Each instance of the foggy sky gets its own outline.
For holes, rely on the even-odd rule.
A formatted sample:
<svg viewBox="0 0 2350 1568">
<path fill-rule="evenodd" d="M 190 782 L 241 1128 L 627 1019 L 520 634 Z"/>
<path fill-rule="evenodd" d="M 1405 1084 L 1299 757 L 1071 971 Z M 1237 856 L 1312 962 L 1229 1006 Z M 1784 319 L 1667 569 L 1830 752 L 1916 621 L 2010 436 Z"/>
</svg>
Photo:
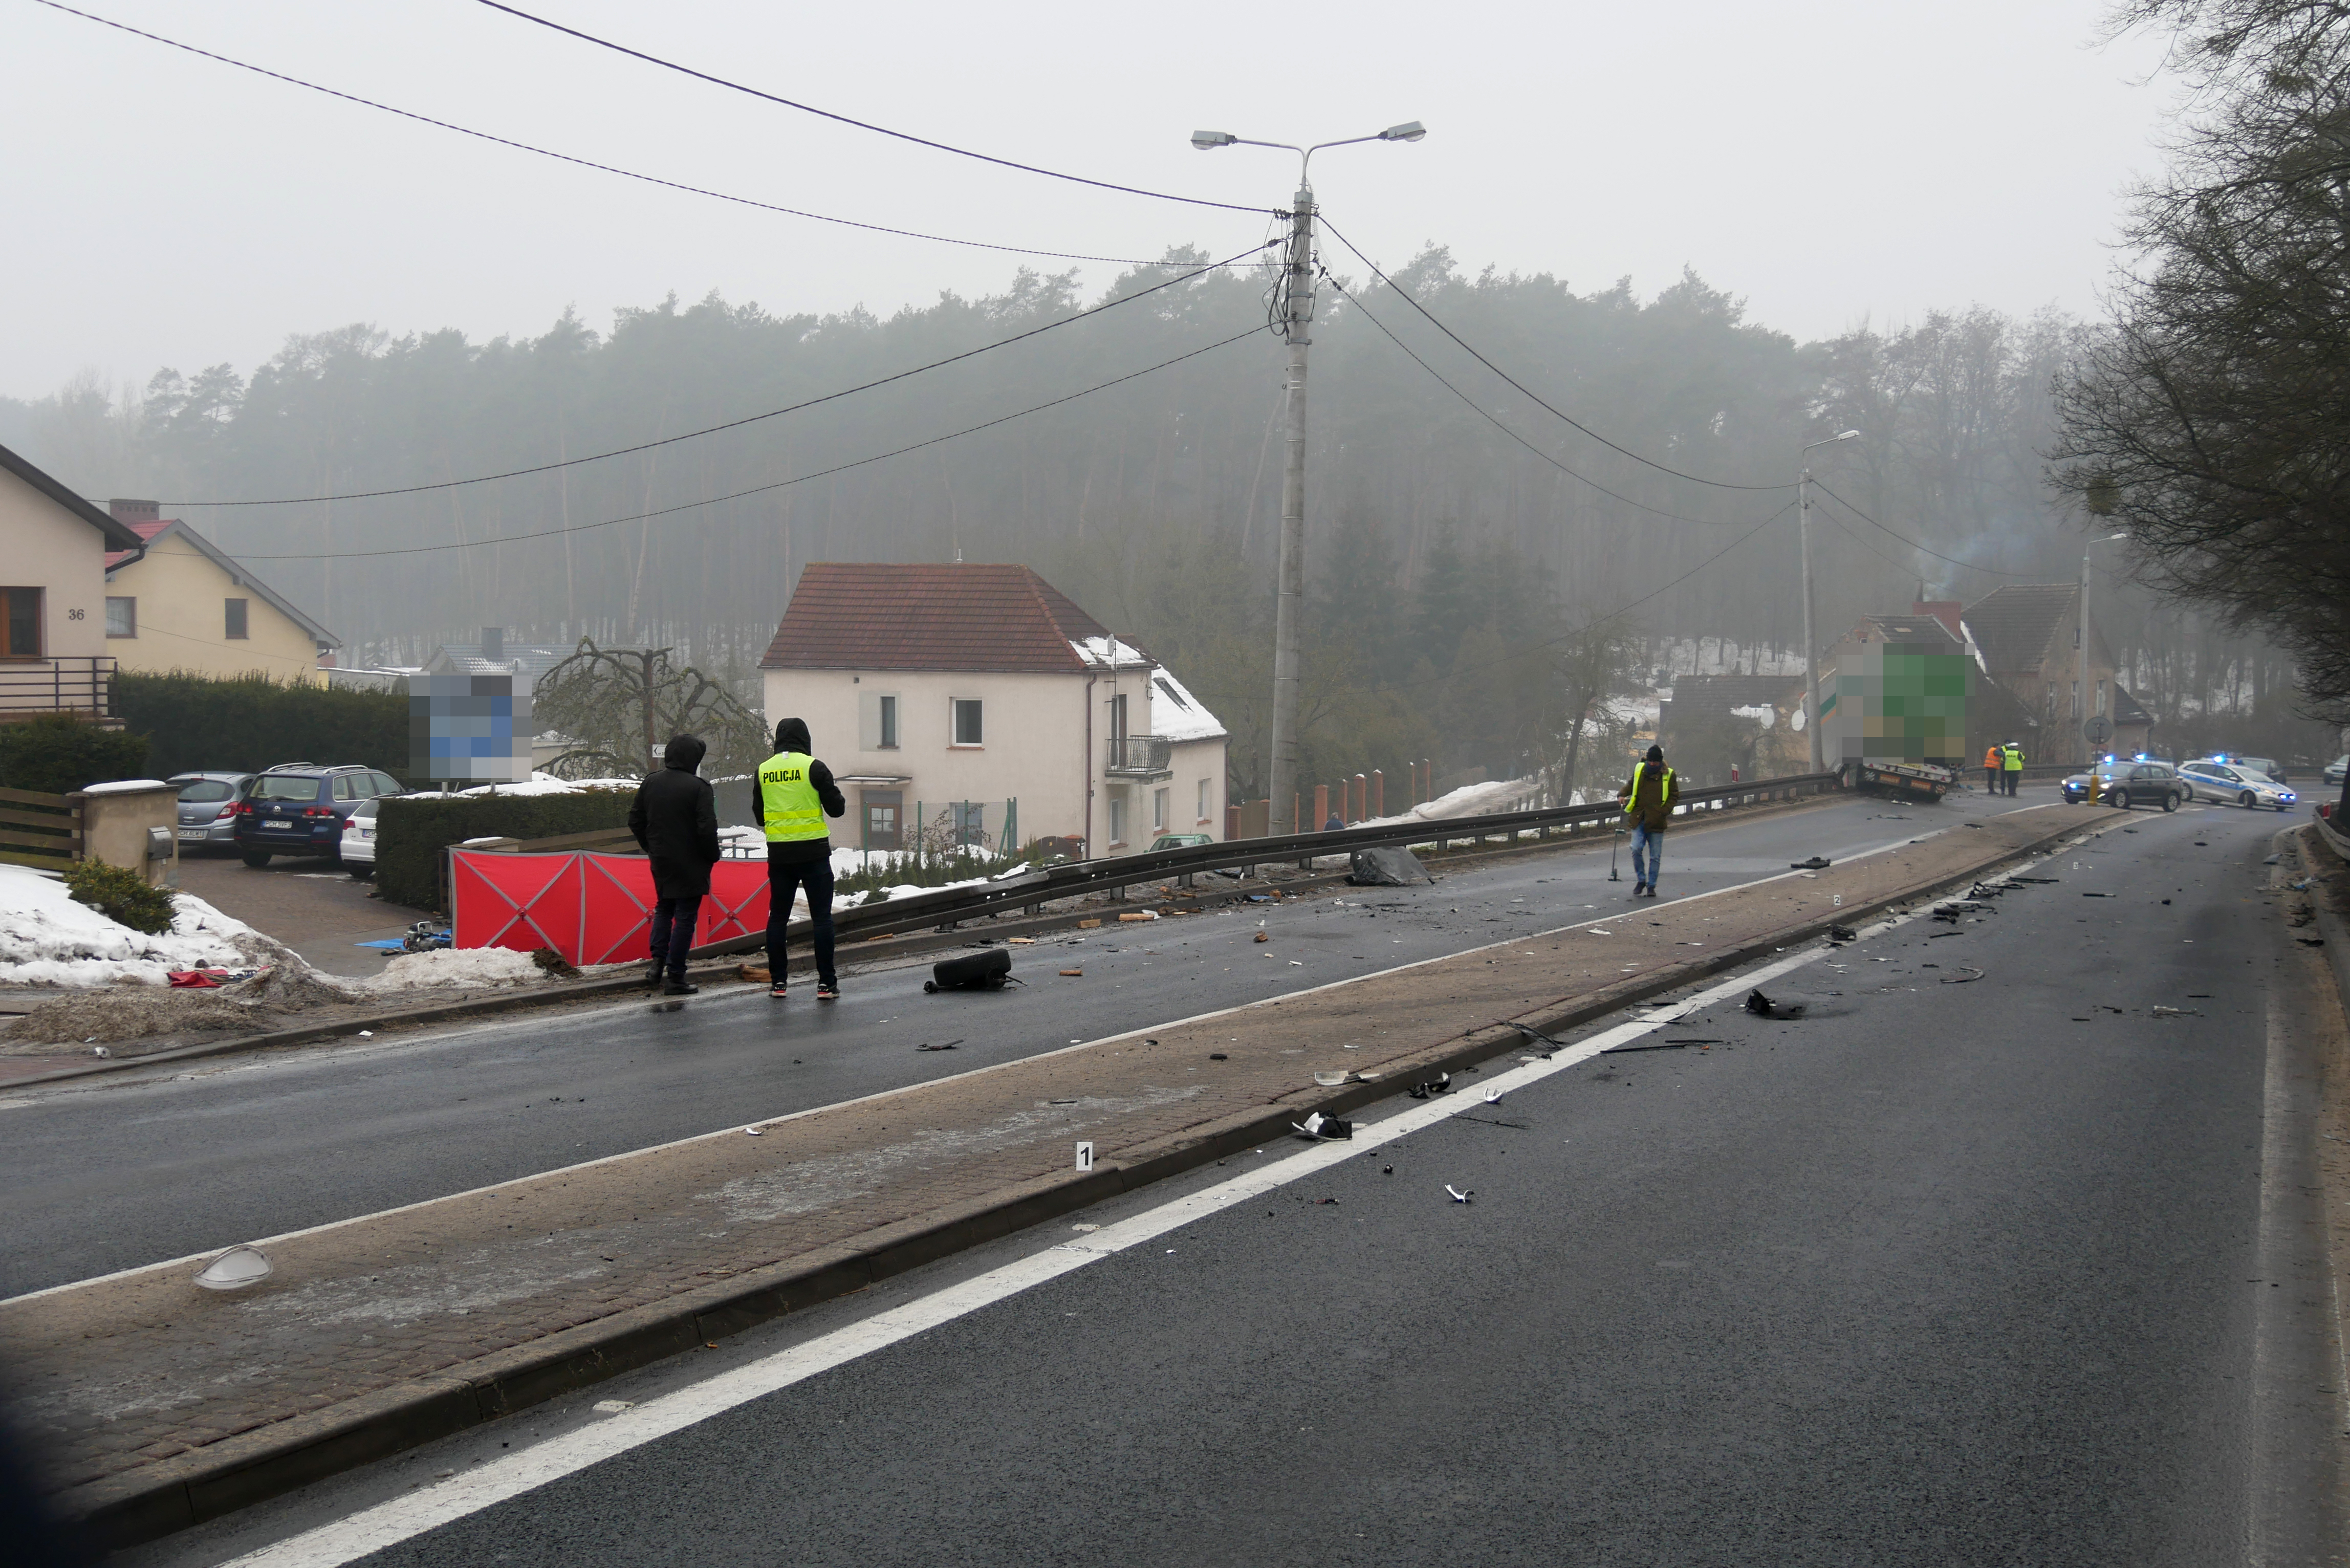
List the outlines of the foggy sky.
<svg viewBox="0 0 2350 1568">
<path fill-rule="evenodd" d="M 525 0 L 525 9 L 827 108 L 979 150 L 1125 183 L 1271 208 L 1293 189 L 1295 157 L 1262 149 L 1191 150 L 1195 126 L 1280 141 L 1335 140 L 1416 117 L 1431 131 L 1418 146 L 1364 145 L 1320 154 L 1314 182 L 1329 218 L 1387 266 L 1436 239 L 1466 267 L 1553 273 L 1588 292 L 1627 275 L 1646 296 L 1689 266 L 1749 300 L 1751 317 L 1809 339 L 1949 305 L 2095 312 L 2124 185 L 2158 167 L 2154 41 L 2096 47 L 2097 0 L 1976 0 L 1969 5 L 1690 0 L 1669 6 L 1537 3 L 1299 9 L 1074 5 L 785 7 L 722 0 L 648 7 L 604 0 Z M 780 313 L 897 306 L 1000 290 L 1021 263 L 1053 271 L 1077 265 L 879 235 L 732 207 L 494 147 L 246 74 L 21 0 L 0 9 L 0 143 L 11 149 L 0 392 L 38 397 L 84 369 L 118 382 L 229 360 L 246 372 L 291 334 L 366 320 L 396 333 L 455 326 L 475 338 L 538 333 L 568 305 L 600 330 L 615 308 L 717 292 Z M 675 77 L 461 0 L 335 5 L 89 0 L 81 8 L 328 86 L 550 149 L 766 201 L 973 239 L 1148 259 L 1180 243 L 1226 256 L 1263 237 L 1264 219 L 1084 189 L 911 147 Z M 1089 291 L 1118 269 L 1083 265 Z M 1361 273 L 1332 243 L 1333 270 Z"/>
</svg>

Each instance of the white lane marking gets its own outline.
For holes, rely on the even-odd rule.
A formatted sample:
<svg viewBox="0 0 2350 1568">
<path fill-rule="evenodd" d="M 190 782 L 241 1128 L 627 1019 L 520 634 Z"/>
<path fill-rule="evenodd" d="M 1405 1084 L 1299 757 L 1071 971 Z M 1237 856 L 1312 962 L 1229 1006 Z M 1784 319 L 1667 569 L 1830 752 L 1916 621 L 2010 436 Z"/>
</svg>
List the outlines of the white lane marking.
<svg viewBox="0 0 2350 1568">
<path fill-rule="evenodd" d="M 1122 1033 L 936 1078 L 726 1127 L 410 1203 L 250 1241 L 243 1244 L 264 1248 L 484 1194 L 501 1192 L 700 1143 L 742 1137 L 748 1127 L 770 1128 L 806 1116 L 885 1100 L 1023 1066 L 1046 1059 L 1266 1007 L 1477 953 L 1528 943 L 1623 916 L 1618 914 L 1502 940 L 1195 1015 L 1149 1023 Z M 88 1286 L 184 1267 L 209 1260 L 226 1249 L 224 1244 L 172 1259 L 152 1262 L 0 1299 L 0 1308 Z M 1794 871 L 1729 886 L 1658 905 L 1685 905 L 1724 893 L 1762 886 L 1797 875 Z M 1918 841 L 1902 838 L 1844 855 L 1839 865 L 1870 857 Z M 486 1032 L 492 1024 L 467 1033 Z"/>
<path fill-rule="evenodd" d="M 1449 1097 L 1408 1105 L 1351 1142 L 1322 1144 L 1106 1227 L 682 1388 L 414 1492 L 365 1509 L 234 1559 L 225 1568 L 335 1568 L 514 1498 L 1029 1290 L 1395 1142 L 1486 1103 L 1482 1098 Z M 1486 1088 L 1504 1095 L 1572 1069 L 1603 1053 L 1824 958 L 1832 949 L 1808 946 L 1654 1012 L 1499 1075 Z M 1881 919 L 1860 931 L 1860 941 L 1872 940 L 1927 915 L 1929 906 Z"/>
</svg>

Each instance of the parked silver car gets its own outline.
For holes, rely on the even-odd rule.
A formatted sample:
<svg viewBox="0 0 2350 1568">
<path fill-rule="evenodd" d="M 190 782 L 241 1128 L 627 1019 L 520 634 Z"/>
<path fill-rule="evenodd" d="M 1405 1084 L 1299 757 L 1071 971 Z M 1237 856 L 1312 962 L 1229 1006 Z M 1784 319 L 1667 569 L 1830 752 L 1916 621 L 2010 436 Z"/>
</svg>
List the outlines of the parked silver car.
<svg viewBox="0 0 2350 1568">
<path fill-rule="evenodd" d="M 2345 754 L 2326 766 L 2322 773 L 2323 783 L 2338 788 L 2345 783 L 2345 774 L 2350 774 L 2350 754 Z"/>
<path fill-rule="evenodd" d="M 199 847 L 234 849 L 235 815 L 234 806 L 253 774 L 240 772 L 196 772 L 175 774 L 166 782 L 178 786 L 177 833 L 183 852 Z"/>
<path fill-rule="evenodd" d="M 2268 807 L 2282 811 L 2291 811 L 2298 802 L 2295 793 L 2275 783 L 2263 774 L 2243 764 L 2243 759 L 2221 760 L 2216 757 L 2200 759 L 2182 764 L 2178 772 L 2198 799 L 2233 803 L 2247 808 Z"/>
</svg>

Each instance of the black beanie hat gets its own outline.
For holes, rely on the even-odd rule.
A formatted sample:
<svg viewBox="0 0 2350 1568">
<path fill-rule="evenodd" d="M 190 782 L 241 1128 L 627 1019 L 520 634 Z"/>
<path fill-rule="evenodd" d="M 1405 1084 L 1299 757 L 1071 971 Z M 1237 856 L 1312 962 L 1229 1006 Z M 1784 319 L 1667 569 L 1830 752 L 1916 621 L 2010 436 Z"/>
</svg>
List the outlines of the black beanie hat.
<svg viewBox="0 0 2350 1568">
<path fill-rule="evenodd" d="M 1660 763 L 1665 759 L 1660 745 L 1652 744 L 1648 749 L 1646 754 L 1646 761 Z"/>
</svg>

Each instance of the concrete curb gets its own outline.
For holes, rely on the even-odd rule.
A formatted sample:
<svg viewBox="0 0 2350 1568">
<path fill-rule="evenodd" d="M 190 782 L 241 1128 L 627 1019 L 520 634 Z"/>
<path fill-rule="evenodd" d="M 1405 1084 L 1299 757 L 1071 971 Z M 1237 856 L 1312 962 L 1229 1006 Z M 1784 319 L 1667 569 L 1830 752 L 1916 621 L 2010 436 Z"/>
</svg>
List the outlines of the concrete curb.
<svg viewBox="0 0 2350 1568">
<path fill-rule="evenodd" d="M 408 1384 L 289 1419 L 58 1495 L 57 1504 L 111 1550 L 147 1542 L 777 1318 L 1046 1220 L 1242 1151 L 1284 1139 L 1310 1110 L 1340 1115 L 1392 1096 L 1436 1073 L 1466 1070 L 1526 1044 L 1517 1029 L 1498 1023 L 1471 1029 L 1390 1065 L 1377 1083 L 1302 1091 L 1281 1101 L 1143 1146 L 1084 1175 L 1069 1172 L 1008 1187 L 878 1229 L 853 1244 L 837 1245 L 430 1374 Z M 1521 1021 L 1546 1033 L 1577 1027 L 1640 1001 L 1745 965 L 1896 908 L 1929 900 L 2071 838 L 2095 836 L 2128 819 L 2116 812 L 2109 825 L 2072 823 L 1931 885 L 1800 921 L 1767 938 L 1620 983 Z"/>
<path fill-rule="evenodd" d="M 394 1027 L 420 1025 L 639 992 L 650 994 L 639 979 L 629 975 L 577 982 L 552 991 L 529 989 L 204 1043 L 132 1056 L 89 1062 L 0 1082 L 0 1090 L 11 1090 L 119 1072 L 140 1066 L 287 1046 Z M 1223 889 L 1210 889 L 1191 897 L 1097 906 L 959 929 L 905 933 L 843 946 L 838 954 L 840 963 L 902 957 L 964 946 L 974 933 L 1021 936 L 1075 929 L 1082 920 L 1104 918 L 1100 911 L 1145 908 L 1189 914 L 1218 907 L 1232 894 Z M 1442 867 L 1476 867 L 1565 849 L 1591 847 L 1595 836 L 1529 842 L 1430 858 Z M 1694 831 L 1810 809 L 1847 797 L 1824 794 L 1721 810 L 1719 820 L 1684 826 L 1681 831 Z M 1345 883 L 1346 873 L 1332 871 L 1274 884 L 1284 896 Z M 706 982 L 732 978 L 745 956 L 729 954 L 724 961 L 690 970 L 691 977 Z"/>
<path fill-rule="evenodd" d="M 2329 908 L 2326 891 L 2314 891 L 2307 896 L 2315 918 L 2314 926 L 2324 942 L 2324 956 L 2346 1012 L 2350 1011 L 2350 926 Z M 2307 873 L 2333 877 L 2350 870 L 2350 858 L 2344 856 L 2320 825 L 2313 823 L 2280 831 L 2272 841 L 2280 850 L 2291 846 Z"/>
</svg>

